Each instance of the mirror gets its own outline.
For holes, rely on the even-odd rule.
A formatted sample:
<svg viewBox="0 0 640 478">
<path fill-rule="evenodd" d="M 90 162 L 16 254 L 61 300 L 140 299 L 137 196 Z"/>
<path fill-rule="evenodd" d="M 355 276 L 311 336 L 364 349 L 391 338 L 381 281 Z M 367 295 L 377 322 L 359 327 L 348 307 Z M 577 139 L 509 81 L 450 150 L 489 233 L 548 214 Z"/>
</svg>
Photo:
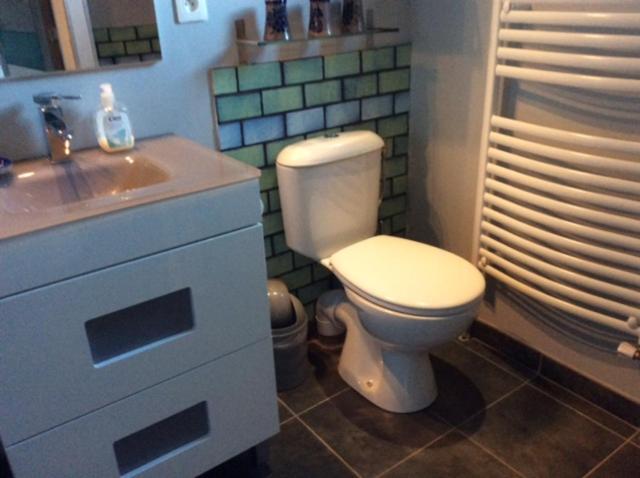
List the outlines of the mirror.
<svg viewBox="0 0 640 478">
<path fill-rule="evenodd" d="M 138 64 L 142 62 L 157 61 L 161 58 L 161 52 L 153 0 L 0 0 L 0 79 L 28 77 L 63 71 L 78 71 L 124 64 Z"/>
</svg>

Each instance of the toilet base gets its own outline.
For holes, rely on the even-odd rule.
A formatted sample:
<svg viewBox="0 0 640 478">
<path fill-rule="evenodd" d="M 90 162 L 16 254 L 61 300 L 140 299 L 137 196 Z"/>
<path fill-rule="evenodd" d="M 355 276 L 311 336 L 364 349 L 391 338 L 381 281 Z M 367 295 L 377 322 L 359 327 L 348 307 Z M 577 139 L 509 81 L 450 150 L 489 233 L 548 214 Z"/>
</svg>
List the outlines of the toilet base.
<svg viewBox="0 0 640 478">
<path fill-rule="evenodd" d="M 363 327 L 357 316 L 357 310 L 350 303 L 344 303 L 336 308 L 336 318 L 346 326 L 347 332 L 338 370 L 341 377 L 354 389 L 367 399 L 382 409 L 396 413 L 409 413 L 421 410 L 429 406 L 437 398 L 437 388 L 428 351 L 403 351 L 372 337 Z"/>
</svg>

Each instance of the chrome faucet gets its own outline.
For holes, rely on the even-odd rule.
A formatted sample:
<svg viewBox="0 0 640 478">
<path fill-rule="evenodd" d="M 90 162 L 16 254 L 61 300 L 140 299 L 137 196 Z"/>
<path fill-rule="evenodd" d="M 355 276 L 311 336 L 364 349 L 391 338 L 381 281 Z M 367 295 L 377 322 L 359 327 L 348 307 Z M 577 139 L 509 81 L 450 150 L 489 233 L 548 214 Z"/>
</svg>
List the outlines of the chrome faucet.
<svg viewBox="0 0 640 478">
<path fill-rule="evenodd" d="M 73 138 L 72 130 L 66 124 L 62 108 L 60 104 L 61 100 L 79 100 L 80 96 L 60 95 L 52 93 L 41 93 L 33 96 L 34 103 L 38 104 L 43 119 L 45 135 L 46 135 L 49 157 L 51 162 L 63 161 L 70 158 L 71 152 L 71 142 Z"/>
</svg>

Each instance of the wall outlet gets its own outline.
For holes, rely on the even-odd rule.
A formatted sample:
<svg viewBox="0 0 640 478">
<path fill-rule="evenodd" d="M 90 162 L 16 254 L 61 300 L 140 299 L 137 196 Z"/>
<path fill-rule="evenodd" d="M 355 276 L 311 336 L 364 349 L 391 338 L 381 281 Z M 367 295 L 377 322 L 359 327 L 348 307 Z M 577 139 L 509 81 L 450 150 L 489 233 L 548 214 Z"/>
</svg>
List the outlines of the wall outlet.
<svg viewBox="0 0 640 478">
<path fill-rule="evenodd" d="M 174 0 L 177 22 L 181 23 L 200 22 L 208 20 L 207 0 Z"/>
</svg>

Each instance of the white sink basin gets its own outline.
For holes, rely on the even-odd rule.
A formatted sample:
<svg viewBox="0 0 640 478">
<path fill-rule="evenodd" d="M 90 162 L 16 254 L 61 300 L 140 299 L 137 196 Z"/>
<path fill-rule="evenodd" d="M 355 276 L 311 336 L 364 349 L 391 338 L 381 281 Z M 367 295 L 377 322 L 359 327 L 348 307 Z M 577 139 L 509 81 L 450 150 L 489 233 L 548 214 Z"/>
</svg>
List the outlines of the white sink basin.
<svg viewBox="0 0 640 478">
<path fill-rule="evenodd" d="M 70 161 L 52 164 L 47 158 L 22 161 L 16 163 L 11 174 L 0 176 L 0 240 L 27 233 L 119 210 L 228 185 L 257 177 L 260 173 L 253 168 L 215 153 L 190 141 L 174 136 L 163 137 L 141 141 L 134 150 L 120 154 L 108 154 L 96 149 L 77 152 Z"/>
<path fill-rule="evenodd" d="M 125 193 L 167 181 L 170 177 L 169 173 L 145 157 L 135 154 L 104 159 L 88 158 L 78 155 L 72 160 L 61 163 L 52 164 L 45 159 L 20 163 L 15 167 L 13 176 L 0 180 L 0 197 L 2 201 L 0 208 L 8 214 L 21 214 L 44 210 L 109 196 L 119 196 Z"/>
</svg>

